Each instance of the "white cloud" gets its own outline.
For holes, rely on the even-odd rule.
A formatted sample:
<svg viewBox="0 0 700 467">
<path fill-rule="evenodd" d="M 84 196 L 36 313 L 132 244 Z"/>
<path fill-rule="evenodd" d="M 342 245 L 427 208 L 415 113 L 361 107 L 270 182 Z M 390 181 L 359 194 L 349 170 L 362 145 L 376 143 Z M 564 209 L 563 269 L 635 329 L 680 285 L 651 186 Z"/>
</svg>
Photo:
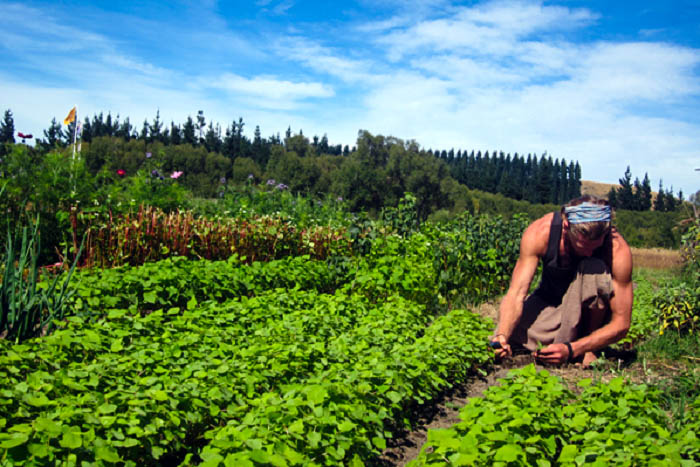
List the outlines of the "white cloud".
<svg viewBox="0 0 700 467">
<path fill-rule="evenodd" d="M 296 36 L 292 37 L 286 37 L 279 41 L 274 47 L 278 55 L 286 59 L 295 61 L 315 71 L 329 76 L 333 76 L 347 82 L 366 82 L 372 79 L 373 75 L 369 70 L 374 66 L 371 61 L 364 59 L 355 59 L 343 56 L 340 52 L 335 51 L 316 42 L 302 37 Z"/>
<path fill-rule="evenodd" d="M 215 88 L 244 97 L 253 101 L 264 107 L 290 109 L 300 100 L 315 98 L 328 98 L 334 95 L 333 89 L 329 86 L 316 82 L 294 82 L 263 76 L 252 78 L 246 78 L 235 74 L 227 73 L 217 78 L 203 82 L 204 85 Z"/>
</svg>

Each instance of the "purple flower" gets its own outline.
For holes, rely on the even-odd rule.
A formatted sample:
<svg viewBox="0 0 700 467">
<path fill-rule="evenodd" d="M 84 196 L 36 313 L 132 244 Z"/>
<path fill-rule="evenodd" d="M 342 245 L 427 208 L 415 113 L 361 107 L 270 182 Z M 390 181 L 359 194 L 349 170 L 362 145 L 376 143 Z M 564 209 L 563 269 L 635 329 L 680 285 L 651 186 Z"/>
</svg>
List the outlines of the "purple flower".
<svg viewBox="0 0 700 467">
<path fill-rule="evenodd" d="M 152 157 L 152 153 L 150 152 L 146 152 L 146 158 L 149 159 Z"/>
<path fill-rule="evenodd" d="M 174 171 L 170 176 L 170 178 L 175 179 L 176 179 L 183 175 L 183 172 L 181 171 Z"/>
<path fill-rule="evenodd" d="M 275 185 L 276 181 L 273 179 L 268 179 L 266 183 L 269 186 Z"/>
<path fill-rule="evenodd" d="M 159 177 L 160 175 L 158 171 L 159 170 L 154 169 L 151 173 L 152 177 Z"/>
<path fill-rule="evenodd" d="M 254 179 L 254 175 L 253 174 L 249 174 L 247 178 L 249 179 L 247 180 L 251 180 Z"/>
<path fill-rule="evenodd" d="M 338 198 L 337 196 L 337 201 L 340 202 L 344 201 L 343 200 L 343 198 L 339 196 Z"/>
<path fill-rule="evenodd" d="M 280 190 L 285 190 L 289 187 L 286 185 L 281 183 L 277 185 L 276 188 Z"/>
<path fill-rule="evenodd" d="M 226 177 L 221 177 L 220 179 L 220 183 L 223 184 L 227 183 L 226 182 Z"/>
</svg>

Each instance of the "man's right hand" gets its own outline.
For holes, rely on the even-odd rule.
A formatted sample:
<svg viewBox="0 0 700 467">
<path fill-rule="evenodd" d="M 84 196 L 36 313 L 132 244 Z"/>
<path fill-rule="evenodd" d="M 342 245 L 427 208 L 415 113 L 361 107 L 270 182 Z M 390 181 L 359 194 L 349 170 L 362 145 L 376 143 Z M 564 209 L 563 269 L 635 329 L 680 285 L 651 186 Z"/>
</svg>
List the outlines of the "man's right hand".
<svg viewBox="0 0 700 467">
<path fill-rule="evenodd" d="M 500 348 L 494 349 L 495 356 L 499 358 L 508 357 L 512 356 L 511 348 L 506 338 L 503 334 L 499 334 L 492 337 L 490 342 L 497 342 L 500 344 Z"/>
</svg>

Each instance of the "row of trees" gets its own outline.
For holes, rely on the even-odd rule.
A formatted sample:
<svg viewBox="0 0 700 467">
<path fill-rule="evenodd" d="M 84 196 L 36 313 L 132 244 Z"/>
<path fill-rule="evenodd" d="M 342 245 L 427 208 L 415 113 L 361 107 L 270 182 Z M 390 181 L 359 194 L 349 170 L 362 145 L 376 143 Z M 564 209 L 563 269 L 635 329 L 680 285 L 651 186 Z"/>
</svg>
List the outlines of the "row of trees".
<svg viewBox="0 0 700 467">
<path fill-rule="evenodd" d="M 671 212 L 676 210 L 683 202 L 683 193 L 681 189 L 678 194 L 678 198 L 674 197 L 672 189 L 664 189 L 662 180 L 660 181 L 658 193 L 654 198 L 649 178 L 646 172 L 644 178 L 641 182 L 637 176 L 632 183 L 632 173 L 628 165 L 623 177 L 619 179 L 620 188 L 612 187 L 608 194 L 608 198 L 612 206 L 618 209 L 634 211 L 648 211 L 653 207 L 654 211 L 665 212 Z"/>
<path fill-rule="evenodd" d="M 94 174 L 104 168 L 111 170 L 125 170 L 127 174 L 135 174 L 147 153 L 160 154 L 164 169 L 182 168 L 188 175 L 186 179 L 195 193 L 201 196 L 213 196 L 217 191 L 216 181 L 223 179 L 239 181 L 251 174 L 257 179 L 267 176 L 282 180 L 294 190 L 307 193 L 325 193 L 330 190 L 329 173 L 340 167 L 342 160 L 358 152 L 363 131 L 358 139 L 358 146 L 353 147 L 330 144 L 326 136 L 307 138 L 301 130 L 294 135 L 289 127 L 282 139 L 279 134 L 264 138 L 258 125 L 251 140 L 243 132 L 245 125 L 242 118 L 235 120 L 222 132 L 220 125 L 206 119 L 202 110 L 193 118 L 189 116 L 183 125 L 172 123 L 168 126 L 161 121 L 159 111 L 151 122 L 145 119 L 139 132 L 128 119 L 101 113 L 66 126 L 53 119 L 48 129 L 43 131 L 43 138 L 37 138 L 36 150 L 43 152 L 64 147 L 71 143 L 78 124 L 87 164 Z M 555 159 L 546 154 L 521 156 L 494 152 L 420 150 L 415 142 L 406 143 L 394 138 L 386 138 L 379 146 L 402 145 L 413 153 L 430 156 L 445 166 L 451 179 L 466 187 L 533 203 L 561 204 L 581 194 L 581 168 L 578 162 Z M 649 210 L 653 204 L 648 175 L 641 183 L 638 178 L 632 183 L 629 167 L 618 189 L 610 190 L 609 197 L 615 208 L 632 210 Z M 656 211 L 674 211 L 682 201 L 682 192 L 678 198 L 660 184 L 659 193 L 653 202 Z M 12 113 L 8 108 L 0 125 L 0 143 L 11 143 L 15 142 L 15 128 Z M 309 172 L 304 174 L 292 174 L 286 167 Z M 8 150 L 0 144 L 0 155 Z"/>
<path fill-rule="evenodd" d="M 118 114 L 115 118 L 109 112 L 106 116 L 102 113 L 96 114 L 91 118 L 87 117 L 80 123 L 75 121 L 66 126 L 61 125 L 54 117 L 51 122 L 49 128 L 43 131 L 43 138 L 37 138 L 37 146 L 47 150 L 57 147 L 65 147 L 72 142 L 76 125 L 80 125 L 78 133 L 82 142 L 90 143 L 96 138 L 107 136 L 119 138 L 125 141 L 137 140 L 146 145 L 160 143 L 165 146 L 175 146 L 186 144 L 195 147 L 203 147 L 209 152 L 219 153 L 232 160 L 238 157 L 247 157 L 264 166 L 270 157 L 271 148 L 276 145 L 298 146 L 301 141 L 292 134 L 292 129 L 288 128 L 283 141 L 278 133 L 267 138 L 263 137 L 259 126 L 255 127 L 253 139 L 249 139 L 244 133 L 245 124 L 242 118 L 235 120 L 224 130 L 212 121 L 207 121 L 201 109 L 194 120 L 190 115 L 182 126 L 171 121 L 168 126 L 161 120 L 159 111 L 151 122 L 144 120 L 140 130 L 133 126 L 128 117 L 121 121 Z M 313 136 L 308 150 L 298 151 L 302 155 L 307 152 L 315 154 L 348 155 L 352 150 L 346 145 L 330 145 L 327 136 Z M 14 127 L 11 111 L 7 109 L 3 125 L 8 128 L 0 142 L 14 142 Z M 300 130 L 299 134 L 303 139 L 303 134 Z"/>
<path fill-rule="evenodd" d="M 503 152 L 495 152 L 490 156 L 488 150 L 482 155 L 481 151 L 468 153 L 460 150 L 455 154 L 453 150 L 447 151 L 443 150 L 432 152 L 435 156 L 446 162 L 453 177 L 459 182 L 470 188 L 493 193 L 502 194 L 507 197 L 542 204 L 547 203 L 560 204 L 581 195 L 581 168 L 578 162 L 567 163 L 564 159 L 553 159 L 545 153 L 538 159 L 537 155 L 520 156 L 516 153 L 512 156 Z"/>
</svg>

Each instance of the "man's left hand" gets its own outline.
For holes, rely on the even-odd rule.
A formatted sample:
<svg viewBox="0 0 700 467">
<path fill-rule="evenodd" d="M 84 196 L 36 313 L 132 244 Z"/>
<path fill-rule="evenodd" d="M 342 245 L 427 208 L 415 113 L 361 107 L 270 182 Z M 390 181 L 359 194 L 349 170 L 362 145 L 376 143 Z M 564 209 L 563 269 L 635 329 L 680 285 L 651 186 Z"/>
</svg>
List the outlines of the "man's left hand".
<svg viewBox="0 0 700 467">
<path fill-rule="evenodd" d="M 553 343 L 539 350 L 535 353 L 535 357 L 543 362 L 551 364 L 561 364 L 569 361 L 569 351 L 567 346 L 562 343 Z"/>
</svg>

